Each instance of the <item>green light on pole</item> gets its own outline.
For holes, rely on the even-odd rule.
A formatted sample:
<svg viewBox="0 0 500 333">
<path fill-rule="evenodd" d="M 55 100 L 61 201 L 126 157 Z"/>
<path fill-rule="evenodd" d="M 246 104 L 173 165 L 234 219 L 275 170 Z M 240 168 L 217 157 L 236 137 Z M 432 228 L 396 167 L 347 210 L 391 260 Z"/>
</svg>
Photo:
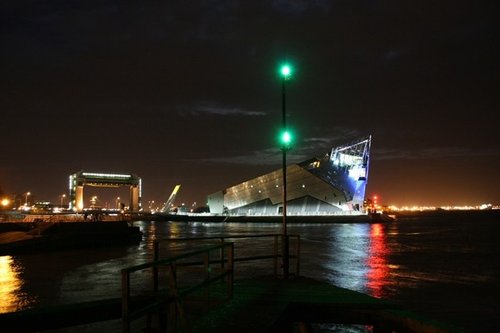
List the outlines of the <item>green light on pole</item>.
<svg viewBox="0 0 500 333">
<path fill-rule="evenodd" d="M 286 64 L 282 66 L 280 72 L 282 76 L 286 79 L 287 79 L 291 76 L 292 70 L 292 68 L 288 65 Z"/>
<path fill-rule="evenodd" d="M 290 131 L 285 130 L 285 131 L 282 132 L 280 138 L 280 143 L 285 147 L 290 147 L 292 143 L 293 139 L 293 137 Z"/>
<path fill-rule="evenodd" d="M 289 274 L 289 242 L 287 228 L 287 171 L 286 161 L 287 151 L 291 149 L 292 145 L 293 137 L 287 127 L 286 108 L 286 83 L 290 78 L 292 74 L 292 67 L 287 64 L 283 64 L 280 68 L 280 72 L 282 80 L 282 123 L 280 137 L 280 141 L 282 153 L 282 173 L 283 171 L 282 193 L 283 197 L 282 202 L 282 212 L 283 216 L 282 231 L 282 256 L 283 278 L 287 279 Z"/>
<path fill-rule="evenodd" d="M 289 132 L 286 131 L 283 133 L 282 140 L 284 144 L 288 144 L 291 143 L 291 136 Z"/>
</svg>

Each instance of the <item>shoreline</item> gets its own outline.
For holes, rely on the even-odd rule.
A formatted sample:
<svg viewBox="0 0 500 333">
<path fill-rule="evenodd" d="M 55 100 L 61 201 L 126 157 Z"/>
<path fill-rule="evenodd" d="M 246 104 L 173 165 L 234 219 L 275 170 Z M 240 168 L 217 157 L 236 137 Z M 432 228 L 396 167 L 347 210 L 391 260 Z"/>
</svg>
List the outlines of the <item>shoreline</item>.
<svg viewBox="0 0 500 333">
<path fill-rule="evenodd" d="M 47 222 L 32 223 L 22 222 L 0 223 L 0 255 L 54 251 L 95 247 L 102 247 L 115 246 L 142 242 L 142 233 L 139 228 L 131 226 L 125 221 L 116 221 L 114 222 L 57 222 L 53 223 Z"/>
<path fill-rule="evenodd" d="M 279 215 L 271 216 L 232 216 L 188 215 L 164 214 L 153 214 L 144 219 L 154 221 L 194 222 L 205 222 L 228 223 L 282 223 L 283 217 Z M 374 214 L 370 215 L 366 214 L 361 214 L 359 215 L 291 215 L 286 217 L 287 223 L 293 224 L 324 223 L 328 224 L 333 223 L 376 223 L 393 221 L 394 219 L 384 214 Z"/>
</svg>

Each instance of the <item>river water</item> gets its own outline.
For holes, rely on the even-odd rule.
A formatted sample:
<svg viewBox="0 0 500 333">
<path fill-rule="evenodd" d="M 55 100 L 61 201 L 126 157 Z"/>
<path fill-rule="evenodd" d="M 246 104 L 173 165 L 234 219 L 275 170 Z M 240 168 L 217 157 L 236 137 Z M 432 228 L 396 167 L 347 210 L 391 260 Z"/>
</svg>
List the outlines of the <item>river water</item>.
<svg viewBox="0 0 500 333">
<path fill-rule="evenodd" d="M 392 223 L 373 224 L 292 224 L 288 226 L 288 234 L 301 234 L 301 274 L 380 298 L 392 300 L 428 316 L 463 327 L 469 332 L 499 332 L 500 328 L 500 222 L 498 214 L 400 217 Z M 70 303 L 116 297 L 120 296 L 120 269 L 142 263 L 152 260 L 152 240 L 176 237 L 197 237 L 235 234 L 240 235 L 281 233 L 281 224 L 242 223 L 158 222 L 135 221 L 144 233 L 144 239 L 140 244 L 120 248 L 92 249 L 0 257 L 0 313 L 15 311 L 27 308 Z M 268 274 L 272 273 L 272 265 L 248 263 L 235 266 L 241 276 Z M 236 254 L 254 254 L 260 251 L 262 240 L 251 239 L 236 246 Z M 291 272 L 296 267 L 291 260 Z"/>
</svg>

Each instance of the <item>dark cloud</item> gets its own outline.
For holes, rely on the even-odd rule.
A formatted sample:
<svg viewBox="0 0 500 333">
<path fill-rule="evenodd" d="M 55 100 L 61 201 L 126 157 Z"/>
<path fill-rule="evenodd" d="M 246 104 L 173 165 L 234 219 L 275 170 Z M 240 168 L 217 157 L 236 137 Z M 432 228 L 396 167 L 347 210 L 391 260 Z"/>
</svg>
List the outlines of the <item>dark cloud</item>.
<svg viewBox="0 0 500 333">
<path fill-rule="evenodd" d="M 330 154 L 331 150 L 338 145 L 344 145 L 349 143 L 346 139 L 347 137 L 354 138 L 355 131 L 351 131 L 350 136 L 343 136 L 339 134 L 338 136 L 307 138 L 300 142 L 296 142 L 291 150 L 287 154 L 287 159 L 292 163 L 298 163 L 314 157 L 322 158 L 325 154 Z M 273 167 L 277 169 L 282 161 L 282 153 L 279 147 L 274 146 L 267 148 L 251 151 L 246 154 L 239 154 L 234 152 L 229 156 L 205 158 L 197 160 L 200 162 L 207 163 L 226 164 L 259 165 Z M 341 131 L 345 133 L 350 132 L 346 130 Z M 341 132 L 338 128 L 336 132 Z"/>
<path fill-rule="evenodd" d="M 198 105 L 187 107 L 182 106 L 177 107 L 177 112 L 183 115 L 191 115 L 210 114 L 222 116 L 262 116 L 266 115 L 266 112 L 253 110 L 247 110 L 240 108 L 235 107 L 219 106 L 213 103 L 204 102 Z"/>
<path fill-rule="evenodd" d="M 435 147 L 431 148 L 425 148 L 404 150 L 379 148 L 374 150 L 373 157 L 376 160 L 410 160 L 437 159 L 458 158 L 463 157 L 473 159 L 483 157 L 495 157 L 500 156 L 500 151 L 495 148 L 482 148 L 476 149 L 460 147 Z"/>
<path fill-rule="evenodd" d="M 314 0 L 310 1 L 306 0 L 272 0 L 272 8 L 277 11 L 284 14 L 302 15 L 308 11 L 313 10 L 317 10 L 328 11 L 334 1 L 332 0 Z"/>
<path fill-rule="evenodd" d="M 272 148 L 262 149 L 262 150 L 250 152 L 244 155 L 234 155 L 223 157 L 214 157 L 198 159 L 193 163 L 200 162 L 204 163 L 225 164 L 259 165 L 276 167 L 275 166 L 279 165 L 281 158 L 281 154 L 279 148 Z"/>
</svg>

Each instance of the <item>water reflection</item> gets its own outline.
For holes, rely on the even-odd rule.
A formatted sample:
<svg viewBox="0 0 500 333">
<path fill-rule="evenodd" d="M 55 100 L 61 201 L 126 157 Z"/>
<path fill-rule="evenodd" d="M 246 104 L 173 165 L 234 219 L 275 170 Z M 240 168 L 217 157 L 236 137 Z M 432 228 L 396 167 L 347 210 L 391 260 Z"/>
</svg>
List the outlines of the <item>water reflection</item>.
<svg viewBox="0 0 500 333">
<path fill-rule="evenodd" d="M 367 276 L 367 286 L 372 296 L 380 298 L 384 296 L 384 289 L 387 285 L 390 272 L 387 260 L 390 251 L 387 244 L 384 227 L 380 224 L 372 224 L 370 229 L 369 252 L 367 263 L 369 268 Z"/>
<path fill-rule="evenodd" d="M 335 284 L 348 289 L 361 291 L 365 289 L 366 283 L 367 268 L 365 263 L 368 255 L 368 240 L 367 238 L 369 225 L 365 224 L 342 224 L 331 229 L 333 240 L 331 250 L 332 261 L 327 269 L 334 271 L 333 282 Z"/>
<path fill-rule="evenodd" d="M 28 296 L 22 291 L 23 281 L 20 276 L 22 272 L 23 268 L 12 256 L 0 256 L 0 313 L 18 311 L 27 308 L 32 302 L 29 296 Z"/>
<path fill-rule="evenodd" d="M 362 292 L 366 292 L 375 297 L 383 297 L 389 281 L 390 269 L 388 262 L 389 248 L 387 244 L 384 226 L 380 224 L 345 224 L 331 229 L 332 244 L 330 248 L 332 261 L 327 265 L 328 270 L 334 272 L 332 280 L 335 284 L 345 288 Z"/>
<path fill-rule="evenodd" d="M 220 224 L 156 222 L 135 222 L 144 233 L 144 243 L 126 248 L 113 250 L 89 249 L 78 251 L 11 257 L 0 257 L 0 312 L 17 311 L 30 306 L 42 306 L 54 303 L 79 301 L 103 297 L 114 297 L 119 291 L 118 269 L 125 267 L 143 263 L 152 259 L 152 244 L 154 240 L 174 237 L 209 236 L 224 234 L 236 234 L 240 235 L 280 231 L 280 225 L 268 224 Z M 391 233 L 386 231 L 387 226 L 379 224 L 348 224 L 314 225 L 291 225 L 290 233 L 302 234 L 303 275 L 309 276 L 329 281 L 342 287 L 370 294 L 377 297 L 386 297 L 390 281 L 389 247 L 387 240 Z M 261 241 L 255 241 L 236 247 L 239 254 L 251 255 L 260 251 Z M 265 270 L 260 270 L 252 263 L 247 265 L 239 265 L 238 269 L 242 272 L 269 274 L 268 267 L 259 263 Z M 163 255 L 176 252 L 182 244 L 166 242 L 162 243 L 160 251 Z"/>
</svg>

